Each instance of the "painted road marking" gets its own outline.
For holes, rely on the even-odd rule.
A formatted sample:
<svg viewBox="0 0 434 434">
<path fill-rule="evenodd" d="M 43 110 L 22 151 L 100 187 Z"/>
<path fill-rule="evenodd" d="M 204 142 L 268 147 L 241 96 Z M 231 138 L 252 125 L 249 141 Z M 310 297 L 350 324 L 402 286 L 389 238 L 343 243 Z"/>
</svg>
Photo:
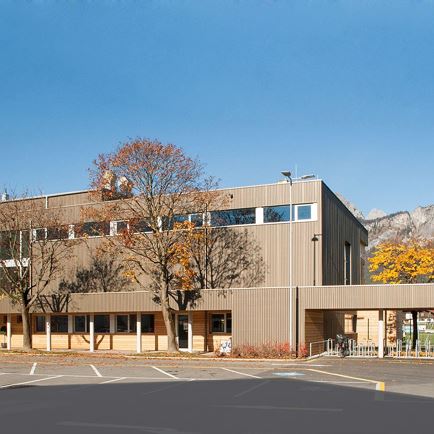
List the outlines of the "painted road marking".
<svg viewBox="0 0 434 434">
<path fill-rule="evenodd" d="M 176 380 L 180 379 L 174 375 L 159 368 L 155 366 L 152 366 L 153 369 L 157 370 L 157 371 L 166 375 L 174 379 L 178 379 Z"/>
<path fill-rule="evenodd" d="M 118 377 L 120 378 L 116 378 L 112 379 L 99 383 L 100 384 L 106 384 L 115 382 L 127 379 L 127 377 Z"/>
<path fill-rule="evenodd" d="M 18 383 L 14 383 L 0 386 L 0 389 L 5 389 L 17 386 L 29 384 L 38 382 L 45 381 L 53 379 L 62 377 L 62 375 L 56 375 L 58 376 L 54 376 L 46 378 L 38 379 L 30 381 L 22 382 Z"/>
<path fill-rule="evenodd" d="M 123 378 L 127 379 L 150 380 L 167 380 L 167 377 L 149 377 L 128 376 L 124 377 L 121 378 Z M 90 375 L 68 374 L 60 374 L 61 377 L 74 378 L 92 378 L 94 379 L 98 377 L 94 376 L 96 375 Z M 12 373 L 0 373 L 0 375 L 7 375 L 26 376 L 30 376 L 28 375 L 30 374 L 10 372 Z M 105 378 L 111 379 L 120 378 L 120 377 L 110 376 L 102 376 L 98 378 Z M 34 376 L 41 376 L 50 375 L 45 373 L 43 374 L 34 374 Z M 194 380 L 189 378 L 184 378 L 183 380 L 189 381 L 190 380 Z"/>
<path fill-rule="evenodd" d="M 102 375 L 94 365 L 90 364 L 89 366 L 92 368 L 96 375 L 96 376 L 101 377 L 102 377 Z"/>
<path fill-rule="evenodd" d="M 296 363 L 272 363 L 272 366 L 296 366 L 302 369 L 304 369 L 305 366 L 312 367 L 312 366 L 317 367 L 326 367 L 331 365 L 317 364 L 310 364 L 304 363 L 306 364 Z"/>
<path fill-rule="evenodd" d="M 352 380 L 359 380 L 357 381 L 372 383 L 376 385 L 376 390 L 379 391 L 384 392 L 385 390 L 385 383 L 380 381 L 369 379 L 351 376 L 346 375 L 342 374 L 334 373 L 329 372 L 316 369 L 306 369 L 310 371 L 328 375 L 334 376 L 351 379 Z"/>
<path fill-rule="evenodd" d="M 305 374 L 297 372 L 279 372 L 277 373 L 273 373 L 273 375 L 283 377 L 293 377 L 304 376 Z"/>
<path fill-rule="evenodd" d="M 37 364 L 35 361 L 35 364 L 34 362 L 30 371 L 30 375 L 34 375 L 36 368 Z"/>
<path fill-rule="evenodd" d="M 257 379 L 261 379 L 261 377 L 250 374 L 245 373 L 233 370 L 227 368 L 221 367 L 220 369 L 230 372 L 235 373 L 240 375 L 249 377 Z"/>
</svg>

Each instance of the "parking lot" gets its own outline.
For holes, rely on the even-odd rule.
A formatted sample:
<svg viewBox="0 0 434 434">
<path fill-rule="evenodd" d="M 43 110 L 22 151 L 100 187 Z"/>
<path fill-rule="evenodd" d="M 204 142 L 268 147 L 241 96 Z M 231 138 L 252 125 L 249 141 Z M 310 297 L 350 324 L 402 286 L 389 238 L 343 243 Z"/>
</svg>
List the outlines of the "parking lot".
<svg viewBox="0 0 434 434">
<path fill-rule="evenodd" d="M 120 359 L 89 357 L 34 356 L 0 357 L 0 422 L 11 433 L 21 433 L 28 429 L 49 433 L 147 432 L 152 433 L 198 433 L 207 432 L 272 433 L 288 432 L 288 426 L 297 427 L 296 432 L 375 432 L 416 430 L 426 428 L 427 417 L 434 408 L 434 366 L 433 362 L 361 360 L 322 358 L 308 362 L 274 361 L 251 362 L 220 360 L 158 360 L 136 358 Z"/>
</svg>

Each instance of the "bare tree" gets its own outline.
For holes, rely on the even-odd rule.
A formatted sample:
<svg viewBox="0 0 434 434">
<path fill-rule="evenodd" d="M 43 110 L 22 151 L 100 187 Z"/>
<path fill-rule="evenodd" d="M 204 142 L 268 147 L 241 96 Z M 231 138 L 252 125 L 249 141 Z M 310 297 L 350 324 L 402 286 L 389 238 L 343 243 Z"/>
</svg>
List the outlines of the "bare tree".
<svg viewBox="0 0 434 434">
<path fill-rule="evenodd" d="M 8 298 L 12 304 L 20 306 L 23 326 L 23 347 L 26 351 L 32 348 L 31 335 L 30 311 L 37 302 L 39 297 L 48 291 L 50 284 L 60 276 L 67 262 L 71 258 L 72 252 L 71 246 L 74 241 L 68 239 L 68 228 L 62 224 L 62 217 L 58 211 L 46 208 L 44 197 L 32 198 L 27 195 L 0 202 L 0 294 Z"/>
</svg>

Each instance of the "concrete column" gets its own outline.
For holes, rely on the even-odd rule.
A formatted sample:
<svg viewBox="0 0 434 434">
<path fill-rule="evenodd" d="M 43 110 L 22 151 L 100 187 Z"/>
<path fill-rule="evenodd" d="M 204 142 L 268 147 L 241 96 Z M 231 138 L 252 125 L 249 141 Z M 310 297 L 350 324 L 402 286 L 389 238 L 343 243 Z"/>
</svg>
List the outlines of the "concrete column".
<svg viewBox="0 0 434 434">
<path fill-rule="evenodd" d="M 136 351 L 137 353 L 141 353 L 142 351 L 142 345 L 141 326 L 141 313 L 139 312 L 137 312 L 136 317 Z"/>
<path fill-rule="evenodd" d="M 72 334 L 74 331 L 74 319 L 73 315 L 68 315 L 68 334 Z"/>
<path fill-rule="evenodd" d="M 384 358 L 384 329 L 385 331 L 384 324 L 384 310 L 379 310 L 378 325 L 378 358 Z"/>
<path fill-rule="evenodd" d="M 89 342 L 89 350 L 90 352 L 94 352 L 95 348 L 95 339 L 94 320 L 94 314 L 90 314 L 89 317 L 89 335 L 90 333 Z"/>
<path fill-rule="evenodd" d="M 191 352 L 193 351 L 193 339 L 192 320 L 192 312 L 189 312 L 188 315 L 188 351 Z"/>
<path fill-rule="evenodd" d="M 110 333 L 113 334 L 115 333 L 116 329 L 115 319 L 115 315 L 114 314 L 110 314 L 109 316 L 110 324 Z"/>
<path fill-rule="evenodd" d="M 51 316 L 52 315 L 48 314 L 45 316 L 46 326 L 46 351 L 51 351 Z"/>
<path fill-rule="evenodd" d="M 11 340 L 12 336 L 11 329 L 11 314 L 7 314 L 7 349 L 10 350 L 11 350 Z"/>
</svg>

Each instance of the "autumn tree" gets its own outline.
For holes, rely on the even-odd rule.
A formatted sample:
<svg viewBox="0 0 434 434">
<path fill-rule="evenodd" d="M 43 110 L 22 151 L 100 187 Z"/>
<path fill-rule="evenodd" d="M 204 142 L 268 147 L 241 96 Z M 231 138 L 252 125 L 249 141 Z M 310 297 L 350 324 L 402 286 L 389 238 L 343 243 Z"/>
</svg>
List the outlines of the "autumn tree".
<svg viewBox="0 0 434 434">
<path fill-rule="evenodd" d="M 426 283 L 434 281 L 434 246 L 432 242 L 417 240 L 413 240 L 407 243 L 399 242 L 386 242 L 378 245 L 369 259 L 370 264 L 369 269 L 372 274 L 373 281 L 391 284 L 410 283 Z M 413 325 L 413 336 L 412 347 L 415 348 L 418 337 L 418 327 L 417 323 L 418 311 L 412 311 Z"/>
<path fill-rule="evenodd" d="M 86 211 L 88 218 L 101 221 L 116 221 L 116 237 L 107 237 L 106 247 L 123 260 L 131 276 L 143 287 L 154 291 L 154 298 L 160 305 L 168 337 L 168 351 L 172 352 L 177 351 L 174 317 L 170 300 L 176 290 L 188 291 L 194 287 L 189 283 L 194 280 L 194 272 L 187 257 L 193 232 L 188 222 L 188 215 L 194 213 L 202 214 L 204 203 L 204 195 L 214 187 L 213 181 L 205 178 L 201 164 L 188 156 L 177 146 L 144 139 L 137 139 L 124 144 L 115 152 L 99 156 L 91 173 L 92 186 L 96 193 L 97 204 Z"/>
<path fill-rule="evenodd" d="M 68 240 L 68 228 L 62 224 L 62 217 L 58 211 L 46 208 L 45 197 L 34 198 L 23 195 L 0 203 L 0 295 L 9 299 L 12 304 L 20 307 L 23 327 L 23 347 L 26 351 L 32 348 L 30 312 L 42 295 L 49 291 L 50 284 L 60 277 L 67 261 L 71 259 L 72 252 L 71 245 L 74 241 Z"/>
</svg>

